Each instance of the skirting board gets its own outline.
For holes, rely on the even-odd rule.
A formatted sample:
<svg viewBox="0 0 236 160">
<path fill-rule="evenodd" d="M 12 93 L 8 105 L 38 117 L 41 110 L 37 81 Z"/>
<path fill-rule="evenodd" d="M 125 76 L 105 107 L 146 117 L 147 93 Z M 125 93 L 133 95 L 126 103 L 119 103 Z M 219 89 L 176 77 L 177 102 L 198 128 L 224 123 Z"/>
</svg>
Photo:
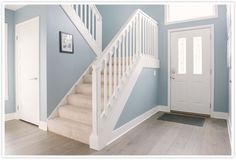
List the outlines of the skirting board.
<svg viewBox="0 0 236 160">
<path fill-rule="evenodd" d="M 222 112 L 212 112 L 211 114 L 211 118 L 222 119 L 228 120 L 228 113 Z"/>
<path fill-rule="evenodd" d="M 233 145 L 232 147 L 232 138 L 231 135 L 232 137 L 232 133 L 231 130 L 232 132 L 231 126 L 232 128 L 231 123 L 229 119 L 227 119 L 227 125 L 229 138 L 230 144 L 232 149 Z"/>
<path fill-rule="evenodd" d="M 15 113 L 11 113 L 5 114 L 5 121 L 13 120 L 16 119 L 16 113 L 14 112 Z"/>
<path fill-rule="evenodd" d="M 39 127 L 38 125 L 39 129 L 46 131 L 47 131 L 47 122 L 43 121 L 40 121 L 39 123 Z"/>
<path fill-rule="evenodd" d="M 132 120 L 124 125 L 117 129 L 112 132 L 112 138 L 113 136 L 112 140 L 111 140 L 106 144 L 108 145 L 119 138 L 120 137 L 128 132 L 141 123 L 152 116 L 152 115 L 156 114 L 159 110 L 159 106 L 157 106 L 155 107 L 141 115 Z"/>
<path fill-rule="evenodd" d="M 170 107 L 168 106 L 160 105 L 158 106 L 159 110 L 159 111 L 166 112 L 170 112 Z"/>
<path fill-rule="evenodd" d="M 15 119 L 19 119 L 18 116 L 19 115 L 15 112 L 13 113 L 11 113 L 5 114 L 5 121 L 14 120 Z M 47 131 L 47 122 L 43 121 L 40 121 L 38 127 L 38 128 L 42 130 Z"/>
</svg>

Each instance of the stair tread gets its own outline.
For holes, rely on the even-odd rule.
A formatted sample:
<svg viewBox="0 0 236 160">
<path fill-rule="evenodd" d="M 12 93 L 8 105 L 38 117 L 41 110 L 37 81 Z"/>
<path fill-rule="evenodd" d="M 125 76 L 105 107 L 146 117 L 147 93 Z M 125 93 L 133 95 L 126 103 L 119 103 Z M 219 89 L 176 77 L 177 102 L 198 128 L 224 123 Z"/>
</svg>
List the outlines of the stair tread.
<svg viewBox="0 0 236 160">
<path fill-rule="evenodd" d="M 69 95 L 70 96 L 77 96 L 83 98 L 91 100 L 90 99 L 92 98 L 91 95 L 84 94 L 78 93 L 74 93 Z"/>
<path fill-rule="evenodd" d="M 75 112 L 84 113 L 89 113 L 87 112 L 91 113 L 91 108 L 77 107 L 79 106 L 71 105 L 62 105 L 60 108 L 64 109 L 68 110 L 66 109 L 71 110 Z"/>
</svg>

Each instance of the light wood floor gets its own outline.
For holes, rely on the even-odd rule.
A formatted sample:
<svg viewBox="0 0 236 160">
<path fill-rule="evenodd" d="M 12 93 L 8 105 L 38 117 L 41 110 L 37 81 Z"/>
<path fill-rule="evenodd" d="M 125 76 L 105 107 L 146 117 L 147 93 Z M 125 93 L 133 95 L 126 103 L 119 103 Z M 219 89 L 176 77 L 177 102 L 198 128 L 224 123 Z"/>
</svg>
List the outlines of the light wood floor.
<svg viewBox="0 0 236 160">
<path fill-rule="evenodd" d="M 48 132 L 42 131 L 35 126 L 25 122 L 17 120 L 13 120 L 5 122 L 5 154 L 8 155 L 230 155 L 231 151 L 227 129 L 226 121 L 222 120 L 207 118 L 203 127 L 194 126 L 158 120 L 156 118 L 162 114 L 158 113 L 147 120 L 99 152 L 89 149 L 88 145 L 79 142 Z"/>
</svg>

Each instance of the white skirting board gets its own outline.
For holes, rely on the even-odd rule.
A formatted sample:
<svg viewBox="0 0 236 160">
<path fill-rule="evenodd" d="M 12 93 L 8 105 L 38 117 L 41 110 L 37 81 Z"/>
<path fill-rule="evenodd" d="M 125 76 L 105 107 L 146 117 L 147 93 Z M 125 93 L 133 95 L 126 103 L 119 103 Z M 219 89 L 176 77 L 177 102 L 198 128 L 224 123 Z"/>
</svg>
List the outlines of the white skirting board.
<svg viewBox="0 0 236 160">
<path fill-rule="evenodd" d="M 13 113 L 11 113 L 5 114 L 5 121 L 7 121 L 17 119 L 16 117 L 17 117 L 15 112 Z"/>
<path fill-rule="evenodd" d="M 211 114 L 211 118 L 222 119 L 228 120 L 228 113 L 224 112 L 212 112 Z"/>
<path fill-rule="evenodd" d="M 39 129 L 46 131 L 47 131 L 47 122 L 43 121 L 40 121 L 39 123 L 39 127 L 38 125 Z"/>
<path fill-rule="evenodd" d="M 113 137 L 111 141 L 109 141 L 107 145 L 108 145 L 126 133 L 131 130 L 138 125 L 153 115 L 158 112 L 158 106 L 155 107 L 139 116 L 125 124 L 119 128 L 113 131 L 112 133 L 112 137 Z"/>
<path fill-rule="evenodd" d="M 231 147 L 232 148 L 233 148 L 232 143 L 232 131 L 231 126 L 232 128 L 230 120 L 229 119 L 228 117 L 227 121 L 227 125 L 229 138 L 230 143 Z"/>
<path fill-rule="evenodd" d="M 11 113 L 5 114 L 5 121 L 14 120 L 15 119 L 19 119 L 19 117 L 17 113 L 15 112 L 13 113 Z M 40 121 L 38 127 L 38 128 L 42 130 L 47 131 L 47 122 L 44 121 Z"/>
<path fill-rule="evenodd" d="M 170 107 L 168 106 L 160 105 L 158 106 L 159 110 L 159 111 L 166 112 L 170 112 Z"/>
</svg>

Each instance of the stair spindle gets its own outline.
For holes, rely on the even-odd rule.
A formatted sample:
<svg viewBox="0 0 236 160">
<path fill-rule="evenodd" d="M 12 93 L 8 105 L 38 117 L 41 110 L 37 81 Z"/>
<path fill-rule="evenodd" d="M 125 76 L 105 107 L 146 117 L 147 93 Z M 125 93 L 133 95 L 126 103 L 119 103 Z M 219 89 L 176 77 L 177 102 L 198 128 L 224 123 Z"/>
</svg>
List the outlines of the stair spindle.
<svg viewBox="0 0 236 160">
<path fill-rule="evenodd" d="M 104 99 L 103 104 L 103 108 L 104 106 L 103 110 L 106 115 L 107 107 L 107 59 L 104 59 L 104 71 L 103 72 L 104 76 L 102 77 L 104 77 L 103 88 L 103 101 Z"/>
</svg>

